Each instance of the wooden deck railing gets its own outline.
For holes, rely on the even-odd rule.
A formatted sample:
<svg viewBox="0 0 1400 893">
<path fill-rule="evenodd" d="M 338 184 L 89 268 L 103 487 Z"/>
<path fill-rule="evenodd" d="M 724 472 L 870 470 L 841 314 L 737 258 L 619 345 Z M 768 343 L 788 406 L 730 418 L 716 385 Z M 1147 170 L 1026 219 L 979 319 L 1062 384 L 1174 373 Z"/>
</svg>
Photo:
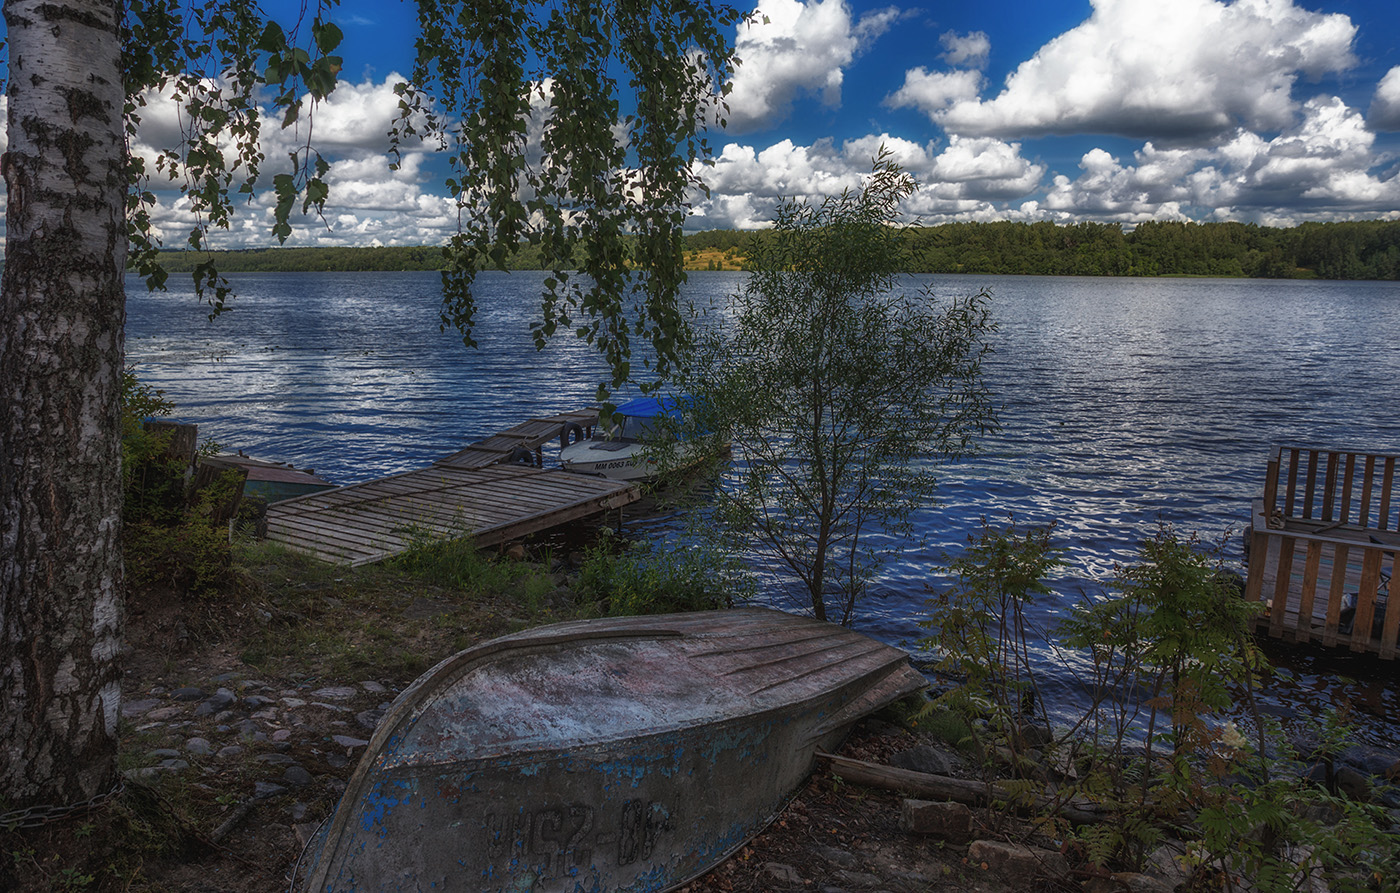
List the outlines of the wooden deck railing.
<svg viewBox="0 0 1400 893">
<path fill-rule="evenodd" d="M 1348 525 L 1367 530 L 1400 531 L 1400 499 L 1393 500 L 1395 477 L 1398 454 L 1342 452 L 1303 447 L 1275 446 L 1270 453 L 1264 493 L 1264 502 L 1270 518 L 1281 516 L 1289 519 Z"/>
<path fill-rule="evenodd" d="M 1353 651 L 1375 653 L 1386 659 L 1395 658 L 1400 627 L 1400 609 L 1388 610 L 1389 583 L 1400 544 L 1400 493 L 1394 489 L 1397 454 L 1341 452 L 1299 447 L 1276 447 L 1271 451 L 1263 497 L 1255 500 L 1249 542 L 1249 569 L 1245 595 L 1269 605 L 1262 623 L 1272 637 L 1348 647 Z"/>
</svg>

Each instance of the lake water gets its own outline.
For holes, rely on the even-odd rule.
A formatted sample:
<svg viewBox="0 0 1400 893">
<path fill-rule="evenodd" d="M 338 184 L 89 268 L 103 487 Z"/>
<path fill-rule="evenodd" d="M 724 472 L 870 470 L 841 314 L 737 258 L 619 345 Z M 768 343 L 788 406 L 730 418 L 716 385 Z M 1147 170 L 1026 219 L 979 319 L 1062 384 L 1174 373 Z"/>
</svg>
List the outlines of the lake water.
<svg viewBox="0 0 1400 893">
<path fill-rule="evenodd" d="M 917 513 L 917 539 L 883 544 L 892 558 L 856 626 L 894 643 L 912 643 L 928 586 L 946 586 L 938 571 L 945 554 L 959 550 L 981 522 L 1054 523 L 1071 563 L 1032 618 L 1046 630 L 1079 598 L 1102 596 L 1116 565 L 1134 560 L 1139 543 L 1163 521 L 1225 545 L 1236 562 L 1251 497 L 1260 492 L 1268 449 L 1275 442 L 1400 453 L 1400 287 L 1398 283 L 922 276 L 942 296 L 988 288 L 1000 330 L 986 376 L 1002 405 L 1002 432 L 986 441 L 979 456 L 944 469 L 940 502 Z M 128 285 L 127 356 L 142 378 L 179 404 L 177 415 L 227 447 L 312 468 L 337 483 L 351 483 L 417 467 L 528 417 L 589 404 L 603 367 L 585 344 L 562 340 L 537 353 L 528 334 L 540 274 L 487 275 L 480 280 L 479 350 L 465 349 L 455 334 L 439 332 L 436 273 L 235 274 L 235 308 L 211 323 L 188 289 L 149 295 L 134 278 Z M 1282 653 L 1292 671 L 1273 680 L 1269 695 L 1282 711 L 1350 698 L 1367 714 L 1366 737 L 1377 743 L 1400 741 L 1400 698 L 1395 665 Z M 1046 648 L 1040 649 L 1047 700 L 1068 710 L 1083 700 L 1077 680 Z M 743 274 L 699 273 L 687 287 L 698 304 L 707 304 L 742 287 Z"/>
</svg>

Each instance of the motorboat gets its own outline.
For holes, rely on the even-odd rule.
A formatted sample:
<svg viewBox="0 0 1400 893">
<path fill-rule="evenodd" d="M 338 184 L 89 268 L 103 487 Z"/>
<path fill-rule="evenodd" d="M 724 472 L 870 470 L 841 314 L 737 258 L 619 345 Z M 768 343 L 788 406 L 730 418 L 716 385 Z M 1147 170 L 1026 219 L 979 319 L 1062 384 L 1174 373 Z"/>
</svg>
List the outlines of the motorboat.
<svg viewBox="0 0 1400 893">
<path fill-rule="evenodd" d="M 568 471 L 626 481 L 648 481 L 657 479 L 666 471 L 687 467 L 705 459 L 706 449 L 693 441 L 676 440 L 689 399 L 683 397 L 669 396 L 643 396 L 626 401 L 615 409 L 616 425 L 599 424 L 592 429 L 593 437 L 585 437 L 585 429 L 579 425 L 565 425 L 562 431 L 560 461 L 563 468 Z"/>
</svg>

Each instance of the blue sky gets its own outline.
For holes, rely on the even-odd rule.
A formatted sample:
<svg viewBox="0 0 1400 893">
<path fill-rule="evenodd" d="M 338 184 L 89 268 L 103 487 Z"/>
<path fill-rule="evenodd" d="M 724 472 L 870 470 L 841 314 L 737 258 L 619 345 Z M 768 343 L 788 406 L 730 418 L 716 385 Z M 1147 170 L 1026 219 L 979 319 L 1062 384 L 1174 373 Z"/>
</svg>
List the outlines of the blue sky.
<svg viewBox="0 0 1400 893">
<path fill-rule="evenodd" d="M 712 196 L 696 198 L 690 229 L 763 226 L 780 196 L 819 196 L 855 186 L 881 144 L 890 148 L 921 185 L 905 207 L 911 218 L 930 224 L 958 220 L 1140 221 L 1153 219 L 1236 220 L 1286 226 L 1309 220 L 1400 218 L 1400 3 L 1395 0 L 935 0 L 896 4 L 831 0 L 762 0 L 756 7 L 768 20 L 735 33 L 741 65 L 730 98 L 730 128 L 713 136 L 717 163 L 703 173 Z M 456 214 L 442 188 L 442 161 L 426 150 L 409 152 L 399 172 L 386 171 L 384 134 L 396 100 L 391 86 L 410 66 L 416 7 L 400 0 L 345 0 L 335 17 L 346 33 L 342 87 L 317 113 L 316 140 L 334 162 L 329 222 L 304 221 L 294 244 L 436 244 L 452 229 Z M 264 199 L 221 242 L 228 246 L 267 243 Z M 169 136 L 173 120 L 153 112 L 141 138 L 153 147 Z M 174 235 L 185 214 L 176 202 L 166 201 L 156 218 Z M 266 135 L 268 158 L 284 153 L 287 134 Z"/>
</svg>

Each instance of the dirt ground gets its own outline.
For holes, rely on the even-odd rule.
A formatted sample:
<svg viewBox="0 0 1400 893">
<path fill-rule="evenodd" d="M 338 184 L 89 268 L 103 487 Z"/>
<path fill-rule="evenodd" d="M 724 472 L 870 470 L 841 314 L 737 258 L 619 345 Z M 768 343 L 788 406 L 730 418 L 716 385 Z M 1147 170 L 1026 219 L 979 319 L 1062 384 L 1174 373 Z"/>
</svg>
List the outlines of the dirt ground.
<svg viewBox="0 0 1400 893">
<path fill-rule="evenodd" d="M 121 795 L 89 813 L 37 827 L 0 829 L 0 891 L 186 891 L 190 893 L 253 893 L 287 889 L 304 840 L 335 805 L 377 720 L 394 696 L 437 659 L 490 636 L 564 616 L 569 611 L 566 575 L 552 575 L 557 592 L 541 597 L 538 584 L 512 581 L 503 594 L 465 596 L 457 590 L 409 580 L 393 570 L 319 569 L 285 554 L 244 559 L 234 593 L 203 601 L 150 592 L 132 598 L 126 635 L 122 767 L 128 780 Z M 899 795 L 848 785 L 819 768 L 771 825 L 712 871 L 682 888 L 689 893 L 746 893 L 750 891 L 987 891 L 1074 888 L 1059 884 L 1009 885 L 967 858 L 967 847 L 901 831 Z M 909 732 L 880 721 L 860 726 L 843 752 L 877 762 L 917 742 Z M 999 817 L 982 814 L 977 820 L 994 833 Z"/>
</svg>

